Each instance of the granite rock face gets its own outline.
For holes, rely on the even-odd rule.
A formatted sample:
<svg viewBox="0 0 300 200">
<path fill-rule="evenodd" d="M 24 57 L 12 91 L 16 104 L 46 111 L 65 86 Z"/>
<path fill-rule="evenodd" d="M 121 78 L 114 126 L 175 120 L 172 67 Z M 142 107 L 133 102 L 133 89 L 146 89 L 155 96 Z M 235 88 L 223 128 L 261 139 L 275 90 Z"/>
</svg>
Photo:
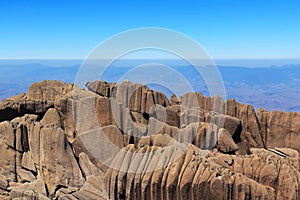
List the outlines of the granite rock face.
<svg viewBox="0 0 300 200">
<path fill-rule="evenodd" d="M 108 192 L 108 196 L 113 199 L 119 199 L 123 197 L 130 199 L 299 199 L 299 170 L 298 161 L 291 157 L 283 157 L 263 149 L 260 149 L 249 155 L 240 156 L 223 154 L 219 152 L 209 152 L 201 150 L 193 145 L 181 144 L 176 141 L 170 145 L 161 145 L 155 146 L 155 140 L 162 140 L 161 136 L 158 135 L 149 139 L 154 141 L 140 146 L 129 145 L 125 147 L 125 151 L 120 152 L 116 157 L 111 168 L 105 174 L 106 191 Z"/>
<path fill-rule="evenodd" d="M 30 86 L 27 94 L 21 94 L 2 101 L 0 107 L 0 199 L 209 199 L 300 199 L 299 153 L 300 149 L 300 113 L 270 112 L 260 109 L 256 112 L 252 106 L 241 104 L 232 99 L 224 101 L 219 97 L 206 97 L 199 93 L 187 93 L 178 97 L 173 94 L 169 100 L 163 93 L 151 90 L 146 86 L 126 81 L 120 84 L 95 81 L 87 83 L 87 89 L 81 89 L 73 84 L 67 84 L 60 81 L 41 81 Z"/>
<path fill-rule="evenodd" d="M 300 152 L 300 148 L 299 144 L 300 138 L 299 131 L 300 133 L 300 113 L 292 112 L 288 113 L 280 111 L 269 112 L 259 108 L 258 113 L 258 120 L 261 127 L 261 134 L 266 146 L 274 148 L 275 147 L 286 147 L 294 149 Z"/>
</svg>

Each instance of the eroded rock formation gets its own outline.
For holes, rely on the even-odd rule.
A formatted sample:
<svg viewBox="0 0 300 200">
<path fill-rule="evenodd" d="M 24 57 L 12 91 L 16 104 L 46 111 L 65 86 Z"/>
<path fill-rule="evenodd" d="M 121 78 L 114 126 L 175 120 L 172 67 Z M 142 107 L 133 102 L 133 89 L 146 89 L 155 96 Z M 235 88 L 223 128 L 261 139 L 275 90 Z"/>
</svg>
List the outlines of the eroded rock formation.
<svg viewBox="0 0 300 200">
<path fill-rule="evenodd" d="M 81 89 L 73 84 L 68 84 L 58 81 L 43 81 L 32 85 L 26 93 L 1 101 L 0 110 L 0 199 L 300 199 L 299 153 L 300 149 L 300 113 L 271 112 L 261 109 L 256 113 L 252 106 L 241 104 L 232 99 L 224 101 L 219 97 L 206 97 L 199 93 L 187 93 L 179 97 L 172 95 L 169 101 L 163 93 L 151 90 L 145 86 L 126 81 L 120 84 L 97 81 L 87 83 L 87 89 Z"/>
</svg>

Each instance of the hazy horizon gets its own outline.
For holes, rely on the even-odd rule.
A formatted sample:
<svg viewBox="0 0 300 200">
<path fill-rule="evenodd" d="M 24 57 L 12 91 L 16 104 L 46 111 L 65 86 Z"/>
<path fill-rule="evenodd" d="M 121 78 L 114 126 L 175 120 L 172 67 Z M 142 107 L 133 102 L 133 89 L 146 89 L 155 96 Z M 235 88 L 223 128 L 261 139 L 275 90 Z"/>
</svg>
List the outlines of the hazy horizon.
<svg viewBox="0 0 300 200">
<path fill-rule="evenodd" d="M 226 99 L 233 98 L 240 102 L 253 105 L 256 109 L 260 108 L 264 108 L 271 111 L 275 110 L 294 111 L 300 111 L 300 104 L 299 100 L 300 88 L 300 65 L 291 65 L 283 67 L 258 67 L 254 68 L 248 67 L 229 66 L 225 67 L 219 66 L 218 67 L 226 93 Z M 72 66 L 70 61 L 64 62 L 51 60 L 52 62 L 41 64 L 34 64 L 30 62 L 26 64 L 16 64 L 6 65 L 0 62 L 0 99 L 7 98 L 27 91 L 29 86 L 35 82 L 46 80 L 61 80 L 65 82 L 74 83 L 79 72 L 80 66 L 77 61 L 73 61 Z M 191 65 L 179 65 L 175 62 L 173 63 L 167 62 L 166 66 L 169 66 L 189 81 L 194 91 L 200 92 L 207 96 L 211 96 L 207 89 L 207 85 Z M 132 60 L 127 63 L 119 59 L 118 61 L 107 68 L 104 74 L 100 75 L 98 79 L 110 82 L 118 82 L 122 80 L 122 77 L 138 66 L 139 62 L 144 63 L 143 60 L 133 62 Z M 163 75 L 165 80 L 171 83 L 175 83 L 176 88 L 180 94 L 192 91 L 186 91 L 174 80 L 168 75 Z M 170 98 L 171 92 L 167 88 L 163 88 L 158 85 L 152 85 L 151 89 L 162 91 Z M 95 72 L 95 66 L 91 66 L 90 73 Z M 57 65 L 53 66 L 55 61 Z M 43 65 L 45 64 L 53 64 L 51 65 Z"/>
<path fill-rule="evenodd" d="M 289 65 L 300 65 L 300 59 L 211 59 L 217 66 L 228 67 L 248 67 L 252 68 L 271 67 L 283 67 Z M 85 59 L 0 59 L 0 66 L 9 65 L 37 64 L 46 65 L 52 67 L 66 67 L 76 65 L 81 65 Z M 159 61 L 165 64 L 170 64 L 183 65 L 187 63 L 184 60 L 176 59 L 157 59 L 153 58 L 147 59 L 136 59 L 132 58 L 128 59 L 119 59 L 118 64 L 124 62 L 124 65 L 130 67 L 134 67 L 136 61 Z"/>
</svg>

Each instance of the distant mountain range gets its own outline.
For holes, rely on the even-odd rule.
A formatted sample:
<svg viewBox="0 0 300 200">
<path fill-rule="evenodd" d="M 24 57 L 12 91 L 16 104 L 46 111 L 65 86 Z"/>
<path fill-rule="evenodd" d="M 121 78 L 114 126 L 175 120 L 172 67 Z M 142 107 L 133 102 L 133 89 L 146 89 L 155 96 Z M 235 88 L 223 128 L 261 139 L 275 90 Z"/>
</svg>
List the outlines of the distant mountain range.
<svg viewBox="0 0 300 200">
<path fill-rule="evenodd" d="M 253 104 L 257 108 L 263 107 L 269 110 L 300 111 L 300 65 L 286 65 L 281 67 L 270 67 L 250 68 L 235 66 L 220 66 L 218 67 L 223 80 L 226 92 L 226 98 L 234 98 L 243 103 Z M 71 63 L 64 63 L 60 66 L 54 62 L 50 65 L 36 63 L 18 64 L 5 64 L 0 62 L 0 99 L 4 99 L 22 92 L 26 92 L 28 88 L 32 83 L 43 80 L 61 80 L 65 82 L 74 82 L 81 64 Z M 172 67 L 186 78 L 187 78 L 195 90 L 200 92 L 205 95 L 209 95 L 205 82 L 195 74 L 195 70 L 192 66 L 172 63 Z M 122 65 L 116 62 L 113 67 L 108 69 L 101 79 L 111 82 L 117 81 L 128 71 L 133 68 L 128 64 Z M 166 88 L 160 88 L 156 85 L 149 85 L 150 89 L 161 90 L 168 96 L 172 93 Z"/>
</svg>

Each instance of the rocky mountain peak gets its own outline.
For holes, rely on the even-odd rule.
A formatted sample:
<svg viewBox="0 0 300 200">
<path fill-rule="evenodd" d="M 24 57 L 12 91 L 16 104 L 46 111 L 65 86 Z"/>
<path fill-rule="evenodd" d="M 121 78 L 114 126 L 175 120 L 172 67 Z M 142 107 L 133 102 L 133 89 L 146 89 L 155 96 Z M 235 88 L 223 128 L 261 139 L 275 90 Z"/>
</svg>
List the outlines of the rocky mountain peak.
<svg viewBox="0 0 300 200">
<path fill-rule="evenodd" d="M 300 113 L 290 113 L 278 111 L 270 112 L 261 108 L 257 111 L 250 105 L 241 104 L 232 99 L 225 101 L 219 97 L 206 97 L 199 93 L 190 92 L 181 96 L 171 95 L 170 100 L 161 92 L 152 90 L 143 85 L 126 81 L 122 83 L 108 83 L 104 81 L 93 81 L 86 84 L 86 89 L 59 81 L 41 81 L 30 86 L 27 94 L 22 94 L 3 100 L 0 107 L 0 199 L 183 199 L 300 199 L 299 189 Z"/>
</svg>

